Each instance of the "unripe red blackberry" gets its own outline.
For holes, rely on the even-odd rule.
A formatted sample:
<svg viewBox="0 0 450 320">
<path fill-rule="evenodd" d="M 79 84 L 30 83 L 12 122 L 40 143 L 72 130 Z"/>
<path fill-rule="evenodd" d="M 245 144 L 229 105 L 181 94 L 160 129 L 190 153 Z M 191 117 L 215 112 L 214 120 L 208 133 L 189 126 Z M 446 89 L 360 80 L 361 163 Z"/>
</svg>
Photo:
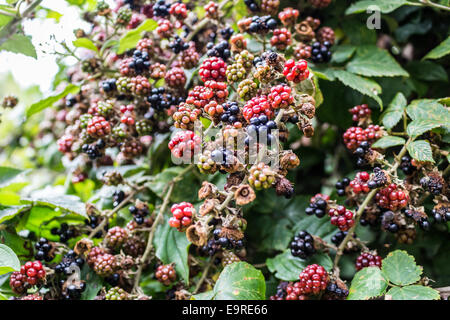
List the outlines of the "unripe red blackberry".
<svg viewBox="0 0 450 320">
<path fill-rule="evenodd" d="M 114 273 L 118 266 L 117 263 L 115 256 L 107 253 L 105 253 L 105 254 L 97 256 L 94 263 L 93 268 L 94 272 L 100 276 L 105 277 L 111 276 Z"/>
<path fill-rule="evenodd" d="M 249 184 L 257 190 L 266 189 L 271 187 L 275 182 L 275 172 L 267 165 L 261 162 L 261 163 L 253 165 L 250 169 L 249 173 L 250 175 L 248 179 Z"/>
<path fill-rule="evenodd" d="M 213 2 L 214 1 L 210 1 L 204 8 L 205 9 L 206 17 L 212 19 L 217 19 L 219 14 L 219 8 L 218 4 Z"/>
<path fill-rule="evenodd" d="M 107 247 L 113 249 L 117 249 L 121 247 L 125 242 L 127 239 L 129 235 L 127 230 L 122 228 L 118 226 L 111 228 L 106 235 L 105 239 Z"/>
<path fill-rule="evenodd" d="M 294 56 L 297 60 L 308 59 L 311 57 L 312 51 L 312 47 L 301 42 L 297 44 L 297 45 L 294 49 Z"/>
<path fill-rule="evenodd" d="M 129 105 L 122 105 L 120 108 L 120 112 L 122 113 L 121 120 L 120 118 L 121 123 L 128 125 L 134 125 L 135 123 L 135 111 L 134 113 L 135 106 L 131 104 Z"/>
<path fill-rule="evenodd" d="M 114 287 L 110 289 L 109 289 L 107 293 L 105 295 L 105 299 L 108 300 L 128 300 L 129 298 L 129 294 L 123 289 L 119 287 Z"/>
<path fill-rule="evenodd" d="M 362 143 L 366 142 L 370 145 L 383 136 L 383 132 L 378 125 L 369 125 L 368 128 L 364 129 L 360 127 L 351 127 L 343 134 L 344 142 L 348 150 L 355 151 Z"/>
<path fill-rule="evenodd" d="M 285 50 L 288 46 L 292 44 L 292 37 L 291 33 L 288 29 L 284 28 L 280 28 L 282 29 L 276 29 L 273 31 L 273 35 L 270 41 L 270 44 L 275 47 L 279 50 Z"/>
<path fill-rule="evenodd" d="M 335 42 L 335 34 L 333 29 L 329 27 L 321 27 L 316 33 L 317 40 L 322 43 L 329 42 L 332 46 Z"/>
<path fill-rule="evenodd" d="M 294 98 L 292 95 L 292 88 L 285 84 L 281 84 L 271 88 L 271 91 L 269 95 L 268 94 L 268 99 L 273 109 L 283 108 L 283 109 L 287 108 L 294 102 Z"/>
<path fill-rule="evenodd" d="M 142 52 L 146 52 L 150 54 L 149 55 L 152 53 L 153 49 L 153 40 L 149 38 L 144 38 L 139 40 L 136 46 L 136 49 Z"/>
<path fill-rule="evenodd" d="M 174 121 L 174 127 L 182 129 L 193 130 L 195 121 L 197 121 L 202 113 L 200 109 L 196 109 L 191 107 L 187 104 L 183 102 L 184 103 L 181 103 L 172 117 Z"/>
<path fill-rule="evenodd" d="M 329 280 L 329 276 L 326 270 L 321 266 L 317 264 L 313 264 L 308 266 L 300 273 L 299 278 L 300 279 L 299 284 L 299 288 L 301 293 L 306 295 L 311 294 L 316 295 L 325 290 L 327 286 Z"/>
<path fill-rule="evenodd" d="M 9 283 L 12 290 L 17 294 L 21 294 L 25 292 L 30 285 L 28 284 L 27 280 L 27 276 L 21 273 L 16 271 L 11 274 Z"/>
<path fill-rule="evenodd" d="M 325 8 L 329 6 L 332 1 L 333 0 L 308 0 L 308 1 L 313 7 L 318 8 Z"/>
<path fill-rule="evenodd" d="M 349 184 L 355 194 L 366 193 L 370 191 L 368 184 L 370 177 L 369 173 L 363 171 L 357 173 L 355 178 Z"/>
<path fill-rule="evenodd" d="M 187 16 L 187 9 L 185 4 L 183 3 L 176 2 L 172 4 L 170 8 L 169 13 L 174 16 L 179 20 L 184 20 Z"/>
<path fill-rule="evenodd" d="M 194 207 L 191 203 L 187 202 L 183 202 L 178 204 L 174 204 L 171 208 L 172 216 L 168 222 L 170 226 L 176 228 L 180 231 L 191 225 L 193 217 L 195 211 Z"/>
<path fill-rule="evenodd" d="M 331 208 L 328 212 L 328 213 L 331 218 L 331 224 L 336 226 L 342 231 L 346 231 L 350 229 L 354 224 L 355 222 L 353 218 L 354 216 L 353 212 L 340 205 L 335 208 Z"/>
<path fill-rule="evenodd" d="M 407 191 L 400 188 L 397 184 L 392 183 L 388 187 L 381 189 L 376 193 L 375 198 L 377 205 L 382 208 L 391 210 L 392 211 L 396 211 L 403 208 L 407 206 L 409 200 L 409 196 Z"/>
<path fill-rule="evenodd" d="M 58 150 L 62 153 L 67 153 L 71 152 L 71 149 L 74 141 L 74 137 L 71 135 L 63 135 L 57 142 L 58 146 Z"/>
<path fill-rule="evenodd" d="M 158 21 L 158 26 L 156 29 L 156 30 L 158 34 L 161 38 L 170 38 L 173 33 L 173 26 L 171 22 L 169 20 L 165 19 L 162 19 Z"/>
<path fill-rule="evenodd" d="M 150 91 L 151 86 L 147 78 L 139 75 L 135 77 L 134 77 L 129 80 L 129 87 L 131 92 L 137 95 L 147 95 Z"/>
<path fill-rule="evenodd" d="M 226 63 L 220 58 L 216 57 L 211 57 L 204 60 L 200 68 L 199 74 L 203 82 L 210 80 L 221 81 L 225 81 L 226 77 L 226 73 L 227 67 Z"/>
<path fill-rule="evenodd" d="M 121 60 L 119 64 L 119 71 L 121 75 L 125 76 L 129 76 L 133 75 L 134 71 L 130 66 L 133 60 L 133 58 L 126 58 L 122 60 Z"/>
<path fill-rule="evenodd" d="M 172 282 L 176 281 L 177 276 L 173 264 L 168 264 L 170 265 L 160 265 L 156 270 L 155 275 L 157 280 L 166 286 L 170 285 Z"/>
<path fill-rule="evenodd" d="M 278 15 L 278 16 L 280 20 L 284 26 L 290 26 L 294 25 L 296 21 L 299 16 L 299 11 L 290 7 L 286 7 L 288 8 L 284 8 Z"/>
<path fill-rule="evenodd" d="M 356 270 L 360 270 L 366 267 L 370 267 L 375 266 L 381 269 L 382 259 L 381 257 L 375 254 L 371 254 L 370 252 L 363 252 L 357 259 L 355 264 Z"/>
<path fill-rule="evenodd" d="M 280 4 L 280 0 L 261 0 L 261 11 L 266 14 L 273 15 L 275 15 L 278 11 L 279 6 Z"/>
<path fill-rule="evenodd" d="M 124 253 L 128 255 L 133 257 L 137 257 L 143 254 L 145 250 L 145 242 L 140 239 L 141 238 L 135 237 L 129 237 L 125 242 L 123 245 L 123 249 Z M 133 219 L 130 221 L 135 223 Z"/>
<path fill-rule="evenodd" d="M 120 145 L 120 150 L 122 155 L 127 159 L 132 159 L 142 154 L 144 150 L 143 144 L 138 140 L 136 139 L 132 139 L 134 140 L 130 140 L 126 141 Z"/>
<path fill-rule="evenodd" d="M 211 89 L 204 86 L 197 86 L 190 90 L 188 94 L 188 98 L 186 100 L 186 104 L 190 104 L 195 106 L 195 107 L 199 109 L 203 109 L 208 102 L 214 97 L 214 93 Z"/>
<path fill-rule="evenodd" d="M 205 87 L 210 89 L 213 93 L 213 97 L 212 99 L 216 101 L 218 103 L 222 103 L 226 101 L 229 93 L 227 88 L 227 84 L 224 82 L 218 82 L 213 80 L 209 80 L 205 82 Z"/>
<path fill-rule="evenodd" d="M 302 291 L 303 286 L 301 282 L 297 281 L 298 282 L 291 283 L 287 285 L 286 290 L 286 295 L 285 300 L 308 300 L 308 298 L 306 295 L 302 294 L 303 289 Z"/>
<path fill-rule="evenodd" d="M 109 122 L 103 117 L 99 116 L 95 116 L 90 120 L 89 120 L 87 128 L 87 131 L 90 136 L 95 138 L 99 138 L 104 136 L 110 134 L 111 130 L 111 128 Z"/>
<path fill-rule="evenodd" d="M 34 294 L 27 295 L 25 296 L 20 298 L 19 300 L 28 301 L 40 301 L 44 300 L 44 298 L 38 294 L 36 293 Z"/>
<path fill-rule="evenodd" d="M 294 61 L 296 60 L 291 59 L 287 61 L 286 62 L 284 67 L 283 74 L 287 80 L 296 83 L 298 83 L 302 81 L 307 79 L 309 76 L 310 72 L 309 72 L 307 63 L 305 60 L 301 60 L 297 62 Z"/>
<path fill-rule="evenodd" d="M 183 69 L 181 68 L 176 67 L 171 69 L 166 73 L 165 77 L 165 81 L 168 86 L 174 88 L 179 88 L 177 89 L 183 88 L 186 82 L 186 76 Z"/>
<path fill-rule="evenodd" d="M 155 63 L 151 65 L 149 69 L 151 79 L 158 80 L 164 78 L 166 74 L 166 66 L 162 64 L 158 63 Z"/>
<path fill-rule="evenodd" d="M 97 258 L 105 254 L 107 254 L 106 253 L 105 249 L 98 247 L 93 247 L 89 252 L 86 259 L 87 262 L 90 267 L 94 267 L 95 264 L 97 260 Z"/>
<path fill-rule="evenodd" d="M 262 95 L 263 96 L 257 96 L 248 101 L 243 108 L 243 116 L 249 123 L 251 119 L 258 116 L 263 115 L 267 116 L 268 119 L 272 119 L 274 115 L 274 112 L 266 96 Z"/>
<path fill-rule="evenodd" d="M 355 122 L 363 122 L 369 120 L 371 116 L 371 110 L 366 103 L 361 105 L 358 105 L 350 109 L 349 110 L 349 111 L 352 115 L 352 120 Z"/>
<path fill-rule="evenodd" d="M 175 135 L 169 142 L 168 146 L 174 156 L 178 158 L 182 158 L 185 156 L 193 157 L 195 152 L 200 148 L 201 139 L 191 131 L 187 130 L 188 131 L 181 131 L 175 134 Z"/>
</svg>

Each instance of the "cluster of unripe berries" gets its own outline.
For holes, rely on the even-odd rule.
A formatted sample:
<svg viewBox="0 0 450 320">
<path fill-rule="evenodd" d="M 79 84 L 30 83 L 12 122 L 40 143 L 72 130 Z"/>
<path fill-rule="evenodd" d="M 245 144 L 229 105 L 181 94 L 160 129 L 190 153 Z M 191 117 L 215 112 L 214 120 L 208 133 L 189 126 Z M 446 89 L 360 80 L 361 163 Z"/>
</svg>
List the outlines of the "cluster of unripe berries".
<svg viewBox="0 0 450 320">
<path fill-rule="evenodd" d="M 186 202 L 183 202 L 178 204 L 174 204 L 171 208 L 171 212 L 173 216 L 169 219 L 169 225 L 180 230 L 189 226 L 192 222 L 193 216 L 195 212 L 194 206 L 190 203 Z"/>
<path fill-rule="evenodd" d="M 22 266 L 21 265 L 20 271 L 12 272 L 10 279 L 10 286 L 13 291 L 18 294 L 24 293 L 27 289 L 44 281 L 46 274 L 43 266 L 41 262 L 37 260 L 33 262 L 29 261 Z"/>
<path fill-rule="evenodd" d="M 155 272 L 155 276 L 158 281 L 167 286 L 169 285 L 176 280 L 176 272 L 174 266 L 171 264 L 167 265 L 162 265 L 158 266 Z"/>
</svg>

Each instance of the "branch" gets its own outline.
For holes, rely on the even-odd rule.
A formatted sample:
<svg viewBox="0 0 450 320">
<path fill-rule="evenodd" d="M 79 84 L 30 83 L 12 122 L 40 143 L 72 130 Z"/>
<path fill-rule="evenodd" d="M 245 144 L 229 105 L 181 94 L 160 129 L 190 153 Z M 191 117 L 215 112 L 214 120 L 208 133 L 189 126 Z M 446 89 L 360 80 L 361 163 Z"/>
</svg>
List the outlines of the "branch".
<svg viewBox="0 0 450 320">
<path fill-rule="evenodd" d="M 448 6 L 435 3 L 428 0 L 419 0 L 419 1 L 422 5 L 432 7 L 443 10 L 450 11 L 450 7 Z"/>
<path fill-rule="evenodd" d="M 193 292 L 193 295 L 198 293 L 203 283 L 207 277 L 210 268 L 214 263 L 214 256 L 212 256 L 209 261 L 205 268 L 204 267 L 203 273 Z"/>
</svg>

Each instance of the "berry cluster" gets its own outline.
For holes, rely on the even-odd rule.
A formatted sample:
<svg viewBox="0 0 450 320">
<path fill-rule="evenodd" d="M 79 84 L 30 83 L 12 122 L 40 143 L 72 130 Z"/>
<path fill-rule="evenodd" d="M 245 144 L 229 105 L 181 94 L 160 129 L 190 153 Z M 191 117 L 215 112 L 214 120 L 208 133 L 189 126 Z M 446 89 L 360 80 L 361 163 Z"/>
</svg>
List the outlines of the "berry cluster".
<svg viewBox="0 0 450 320">
<path fill-rule="evenodd" d="M 329 195 L 317 194 L 311 198 L 309 206 L 306 208 L 305 213 L 308 215 L 316 215 L 317 218 L 321 218 L 325 216 L 327 212 L 328 202 L 330 199 Z"/>
<path fill-rule="evenodd" d="M 300 274 L 299 277 L 299 287 L 301 294 L 308 295 L 316 295 L 325 290 L 327 286 L 329 279 L 328 273 L 322 266 L 315 264 L 307 266 Z"/>
<path fill-rule="evenodd" d="M 157 280 L 163 284 L 167 286 L 169 285 L 176 280 L 176 272 L 173 265 L 160 265 L 156 270 L 155 275 Z"/>
<path fill-rule="evenodd" d="M 351 127 L 345 132 L 343 136 L 345 144 L 348 150 L 354 151 L 360 146 L 364 148 L 361 144 L 365 142 L 370 145 L 377 140 L 382 137 L 383 133 L 382 129 L 377 125 L 370 125 L 365 129 L 358 127 Z"/>
<path fill-rule="evenodd" d="M 382 258 L 376 254 L 372 254 L 368 252 L 363 252 L 357 259 L 355 264 L 356 270 L 361 270 L 362 268 L 375 266 L 379 268 L 381 268 Z"/>
<path fill-rule="evenodd" d="M 388 186 L 379 190 L 376 194 L 375 198 L 378 206 L 382 208 L 387 209 L 394 211 L 401 209 L 407 206 L 409 198 L 408 193 L 397 185 L 392 183 Z"/>
<path fill-rule="evenodd" d="M 328 213 L 331 218 L 331 224 L 336 226 L 342 231 L 347 231 L 353 226 L 355 222 L 353 218 L 354 216 L 353 212 L 340 205 L 334 208 L 331 208 L 328 212 Z"/>
<path fill-rule="evenodd" d="M 74 238 L 76 236 L 76 232 L 74 228 L 70 226 L 66 223 L 62 223 L 59 228 L 52 228 L 51 230 L 51 234 L 60 236 L 59 237 L 59 241 L 63 243 L 65 243 L 72 238 Z"/>
<path fill-rule="evenodd" d="M 293 256 L 300 257 L 301 259 L 305 259 L 313 255 L 316 251 L 314 247 L 314 240 L 313 238 L 308 232 L 304 231 L 300 231 L 294 238 L 290 245 L 291 252 Z"/>
<path fill-rule="evenodd" d="M 357 173 L 355 178 L 349 183 L 349 185 L 354 193 L 356 194 L 365 193 L 365 194 L 369 192 L 370 190 L 368 183 L 370 178 L 370 177 L 369 173 L 368 173 L 364 171 Z"/>
<path fill-rule="evenodd" d="M 52 243 L 47 240 L 49 239 L 44 238 L 40 238 L 38 242 L 35 245 L 35 249 L 37 250 L 35 254 L 35 259 L 41 261 L 43 260 L 47 262 L 51 261 L 54 257 L 54 253 L 52 252 L 54 248 Z"/>
<path fill-rule="evenodd" d="M 172 227 L 176 228 L 180 230 L 187 227 L 191 225 L 193 216 L 195 212 L 194 206 L 190 203 L 186 202 L 183 202 L 178 204 L 174 204 L 171 209 L 171 210 L 173 217 L 170 218 L 168 223 Z"/>
<path fill-rule="evenodd" d="M 10 286 L 13 291 L 19 294 L 23 293 L 28 288 L 31 286 L 37 285 L 44 281 L 46 273 L 42 264 L 40 261 L 33 261 L 35 262 L 27 261 L 22 267 L 21 265 L 20 271 L 13 272 L 10 278 Z"/>
<path fill-rule="evenodd" d="M 361 104 L 363 105 L 359 105 L 352 107 L 354 108 L 349 109 L 349 111 L 352 115 L 352 120 L 359 123 L 368 121 L 371 117 L 372 110 L 371 112 L 371 110 L 367 104 Z"/>
</svg>

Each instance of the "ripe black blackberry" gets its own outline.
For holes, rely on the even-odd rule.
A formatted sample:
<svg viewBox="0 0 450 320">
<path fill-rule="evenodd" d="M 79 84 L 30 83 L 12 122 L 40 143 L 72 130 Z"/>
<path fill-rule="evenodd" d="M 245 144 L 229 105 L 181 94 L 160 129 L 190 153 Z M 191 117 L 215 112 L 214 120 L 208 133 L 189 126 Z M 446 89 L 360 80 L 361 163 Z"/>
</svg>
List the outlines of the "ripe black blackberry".
<svg viewBox="0 0 450 320">
<path fill-rule="evenodd" d="M 107 79 L 101 83 L 101 86 L 104 92 L 107 93 L 113 92 L 117 89 L 116 82 L 118 80 L 114 79 Z"/>
<path fill-rule="evenodd" d="M 166 91 L 164 87 L 159 87 L 161 88 L 156 88 L 152 89 L 150 94 L 147 98 L 147 101 L 150 103 L 151 107 L 157 111 L 163 111 L 170 108 L 171 105 L 177 105 L 184 100 L 180 97 L 181 98 L 178 98 L 169 93 L 166 93 Z"/>
<path fill-rule="evenodd" d="M 351 182 L 349 178 L 345 177 L 343 179 L 337 182 L 335 186 L 337 191 L 338 196 L 345 196 L 346 192 L 345 191 L 346 188 L 350 183 Z"/>
<path fill-rule="evenodd" d="M 401 160 L 400 169 L 403 171 L 405 175 L 410 175 L 416 171 L 416 167 L 412 165 L 411 160 L 412 160 L 411 157 L 407 156 L 403 156 Z"/>
<path fill-rule="evenodd" d="M 373 176 L 370 181 L 367 182 L 368 188 L 373 189 L 382 187 L 387 184 L 389 180 L 387 175 L 385 171 L 378 167 L 373 168 Z"/>
<path fill-rule="evenodd" d="M 248 9 L 252 12 L 257 12 L 259 9 L 259 7 L 255 0 L 244 0 L 244 2 Z"/>
<path fill-rule="evenodd" d="M 149 70 L 150 66 L 149 56 L 148 52 L 144 51 L 136 50 L 133 53 L 132 61 L 129 64 L 129 68 L 133 69 L 136 74 L 139 75 L 144 73 L 144 72 Z"/>
<path fill-rule="evenodd" d="M 234 32 L 233 28 L 229 27 L 225 27 L 219 31 L 220 34 L 223 39 L 228 41 L 234 33 Z"/>
<path fill-rule="evenodd" d="M 101 220 L 100 220 L 98 216 L 93 215 L 89 215 L 89 219 L 85 219 L 85 224 L 91 228 L 93 230 L 98 226 Z M 103 236 L 103 232 L 101 230 L 94 235 L 94 238 L 100 238 Z M 104 232 L 108 230 L 108 223 L 107 223 L 104 228 Z"/>
<path fill-rule="evenodd" d="M 169 48 L 176 54 L 180 53 L 182 51 L 189 49 L 189 44 L 184 42 L 183 39 L 178 36 L 175 36 L 174 40 L 169 44 Z"/>
<path fill-rule="evenodd" d="M 314 247 L 314 239 L 308 232 L 304 230 L 305 231 L 300 231 L 294 238 L 292 242 L 290 244 L 291 254 L 296 257 L 298 257 L 302 259 L 305 259 L 313 255 L 316 251 Z"/>
<path fill-rule="evenodd" d="M 311 58 L 314 63 L 319 63 L 328 62 L 331 60 L 332 54 L 330 50 L 331 44 L 330 42 L 326 41 L 322 44 L 319 42 L 314 42 L 312 45 Z"/>
<path fill-rule="evenodd" d="M 54 235 L 58 235 L 60 239 L 60 242 L 65 243 L 70 239 L 75 237 L 76 235 L 75 229 L 72 226 L 68 227 L 70 226 L 66 223 L 62 223 L 60 226 L 60 228 L 53 228 L 51 229 L 51 233 Z"/>
<path fill-rule="evenodd" d="M 339 246 L 347 235 L 349 233 L 346 231 L 339 231 L 331 237 L 331 242 L 337 246 Z"/>
<path fill-rule="evenodd" d="M 436 196 L 441 194 L 444 186 L 441 179 L 429 176 L 428 176 L 421 178 L 420 183 L 423 188 L 431 193 L 431 194 Z"/>
<path fill-rule="evenodd" d="M 60 263 L 55 266 L 55 272 L 59 274 L 63 274 L 67 276 L 68 276 L 74 273 L 77 268 L 81 269 L 85 262 L 86 261 L 82 258 L 77 256 L 77 255 L 73 250 L 69 250 L 63 257 Z"/>
<path fill-rule="evenodd" d="M 277 125 L 275 121 L 269 119 L 265 114 L 250 119 L 250 124 L 247 128 L 247 136 L 245 139 L 245 144 L 248 146 L 255 143 L 259 142 L 260 143 L 264 142 L 264 137 L 266 140 L 268 145 L 271 145 L 275 140 L 272 134 L 271 135 L 272 130 L 277 129 Z"/>
<path fill-rule="evenodd" d="M 82 152 L 86 153 L 88 155 L 89 159 L 94 160 L 101 157 L 103 155 L 102 154 L 101 150 L 105 148 L 106 145 L 103 139 L 99 139 L 95 144 L 90 144 L 92 145 L 86 144 L 85 143 L 82 147 Z"/>
<path fill-rule="evenodd" d="M 367 165 L 367 162 L 364 157 L 369 151 L 370 149 L 370 143 L 366 141 L 363 141 L 355 151 L 354 154 L 358 157 L 356 163 L 358 167 L 363 167 Z"/>
<path fill-rule="evenodd" d="M 80 300 L 81 298 L 82 293 L 86 290 L 86 286 L 85 282 L 80 282 L 79 284 L 75 284 L 73 283 L 68 285 L 63 292 L 63 296 L 65 300 Z M 62 281 L 63 285 L 64 281 Z"/>
<path fill-rule="evenodd" d="M 224 40 L 215 45 L 213 42 L 209 42 L 206 47 L 208 49 L 206 54 L 210 57 L 219 57 L 226 61 L 231 55 L 230 47 L 228 41 Z"/>
<path fill-rule="evenodd" d="M 350 292 L 346 289 L 339 287 L 336 283 L 332 282 L 330 282 L 327 286 L 326 290 L 324 294 L 324 299 L 327 300 L 345 300 L 349 293 Z"/>
<path fill-rule="evenodd" d="M 244 246 L 244 240 L 242 239 L 238 240 L 225 237 L 221 235 L 222 231 L 221 228 L 216 228 L 213 233 L 215 242 L 215 244 L 223 249 L 233 249 L 238 251 L 242 249 Z"/>
<path fill-rule="evenodd" d="M 327 209 L 327 201 L 329 200 L 329 196 L 321 195 L 322 194 L 317 194 L 317 195 L 311 198 L 309 206 L 306 208 L 305 213 L 308 215 L 316 215 L 316 217 L 321 218 L 325 216 Z"/>
<path fill-rule="evenodd" d="M 163 0 L 158 0 L 153 6 L 153 15 L 157 17 L 165 17 L 169 15 L 170 5 L 168 4 Z"/>
<path fill-rule="evenodd" d="M 148 208 L 146 207 L 138 208 L 135 206 L 130 206 L 129 209 L 130 213 L 134 216 L 134 220 L 138 225 L 142 225 L 145 221 L 145 215 L 146 217 L 149 213 Z"/>
<path fill-rule="evenodd" d="M 211 256 L 215 255 L 221 248 L 221 246 L 217 244 L 215 239 L 211 239 L 209 240 L 208 240 L 207 244 L 201 248 L 201 253 Z"/>
<path fill-rule="evenodd" d="M 224 123 L 227 123 L 232 125 L 239 121 L 239 117 L 238 117 L 240 110 L 238 105 L 237 102 L 230 102 L 232 101 L 222 104 L 224 111 L 224 112 L 221 116 L 220 120 Z"/>
<path fill-rule="evenodd" d="M 69 94 L 65 99 L 65 103 L 66 107 L 67 107 L 71 108 L 72 107 L 77 103 L 77 99 L 75 95 Z"/>
<path fill-rule="evenodd" d="M 253 16 L 250 24 L 249 25 L 247 32 L 250 33 L 265 33 L 276 28 L 277 24 L 277 21 L 269 15 L 265 15 L 267 16 Z"/>
<path fill-rule="evenodd" d="M 125 198 L 125 194 L 124 191 L 120 190 L 115 190 L 112 196 L 113 196 L 113 207 L 117 207 Z"/>
<path fill-rule="evenodd" d="M 35 254 L 35 259 L 41 261 L 43 260 L 47 262 L 51 261 L 54 257 L 54 256 L 51 252 L 53 245 L 45 238 L 40 238 L 38 242 L 35 245 L 35 249 L 37 250 Z"/>
<path fill-rule="evenodd" d="M 442 204 L 437 204 L 439 205 L 435 206 L 431 212 L 433 216 L 435 223 L 443 223 L 450 222 L 450 207 Z"/>
</svg>

